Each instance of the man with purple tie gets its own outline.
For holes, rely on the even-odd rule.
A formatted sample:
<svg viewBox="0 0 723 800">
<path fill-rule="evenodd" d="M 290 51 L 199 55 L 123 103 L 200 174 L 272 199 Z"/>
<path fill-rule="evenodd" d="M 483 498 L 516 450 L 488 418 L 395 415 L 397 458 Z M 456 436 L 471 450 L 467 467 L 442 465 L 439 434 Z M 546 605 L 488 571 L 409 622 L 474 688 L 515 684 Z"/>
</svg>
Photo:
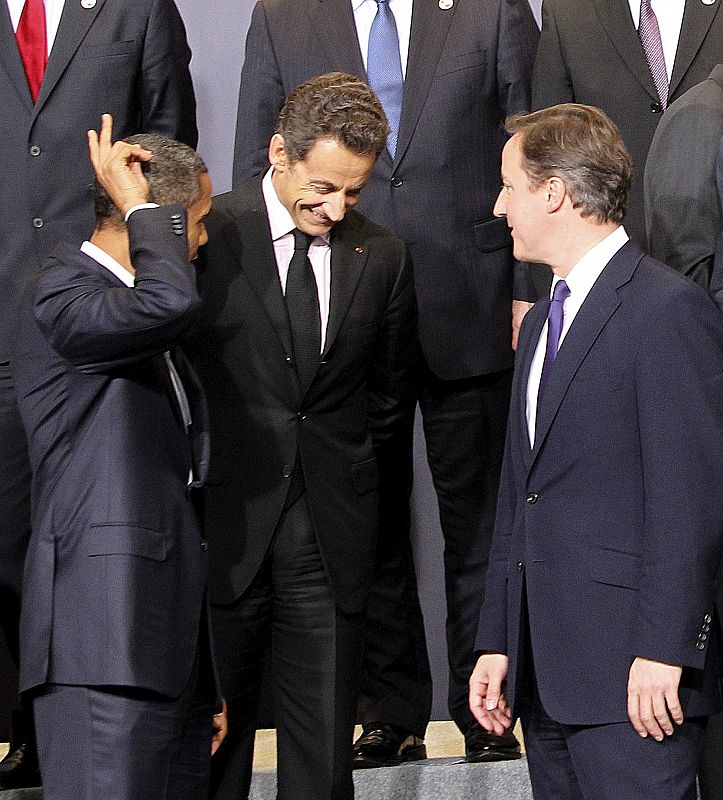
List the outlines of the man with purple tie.
<svg viewBox="0 0 723 800">
<path fill-rule="evenodd" d="M 693 800 L 705 716 L 720 710 L 719 657 L 714 613 L 715 581 L 722 539 L 723 435 L 723 327 L 711 297 L 687 279 L 644 254 L 622 227 L 633 163 L 616 127 L 599 109 L 568 103 L 507 121 L 511 137 L 501 157 L 503 185 L 494 210 L 511 228 L 516 259 L 546 263 L 553 273 L 552 299 L 540 301 L 526 317 L 520 336 L 492 552 L 475 648 L 479 657 L 470 682 L 470 707 L 483 728 L 500 733 L 521 717 L 535 799 Z"/>
</svg>

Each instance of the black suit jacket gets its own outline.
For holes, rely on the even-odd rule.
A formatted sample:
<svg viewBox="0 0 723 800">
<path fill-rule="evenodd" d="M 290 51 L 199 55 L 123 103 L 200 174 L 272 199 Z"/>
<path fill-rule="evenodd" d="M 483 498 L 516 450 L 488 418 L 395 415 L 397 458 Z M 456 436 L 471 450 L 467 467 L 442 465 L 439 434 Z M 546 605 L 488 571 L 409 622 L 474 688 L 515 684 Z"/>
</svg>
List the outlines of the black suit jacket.
<svg viewBox="0 0 723 800">
<path fill-rule="evenodd" d="M 196 146 L 195 102 L 188 65 L 190 58 L 183 23 L 172 0 L 98 0 L 92 8 L 83 8 L 79 0 L 66 0 L 38 100 L 33 105 L 5 0 L 0 3 L 0 95 L 3 107 L 0 116 L 0 141 L 3 147 L 3 166 L 0 172 L 0 195 L 3 199 L 3 212 L 0 216 L 0 290 L 4 311 L 0 318 L 0 362 L 8 361 L 15 310 L 26 282 L 60 240 L 79 245 L 92 231 L 94 222 L 91 192 L 93 174 L 88 156 L 86 130 L 99 128 L 101 113 L 113 113 L 115 139 L 151 130 Z"/>
<path fill-rule="evenodd" d="M 410 264 L 401 241 L 351 210 L 332 230 L 330 315 L 320 367 L 303 397 L 293 365 L 291 334 L 260 185 L 257 181 L 214 199 L 214 208 L 208 219 L 209 244 L 202 249 L 199 264 L 199 288 L 204 304 L 194 343 L 195 359 L 209 398 L 214 459 L 205 495 L 205 527 L 211 543 L 211 600 L 218 603 L 230 602 L 247 588 L 265 556 L 284 505 L 297 452 L 302 465 L 311 517 L 336 601 L 344 611 L 361 611 L 372 572 L 377 528 L 377 468 L 374 445 L 388 439 L 412 394 L 415 332 L 415 309 Z"/>
<path fill-rule="evenodd" d="M 717 240 L 723 226 L 723 221 L 716 182 L 716 157 L 723 130 L 723 64 L 717 64 L 707 79 L 686 92 L 666 110 L 653 138 L 645 170 L 645 210 L 648 251 L 655 257 L 709 289 Z"/>
<path fill-rule="evenodd" d="M 564 102 L 577 102 L 599 107 L 616 123 L 633 158 L 635 171 L 625 224 L 630 234 L 642 247 L 646 241 L 643 202 L 643 174 L 649 147 L 662 113 L 657 94 L 639 37 L 632 20 L 628 0 L 544 0 L 542 8 L 542 31 L 533 74 L 533 107 L 537 109 Z M 670 85 L 669 102 L 673 102 L 687 90 L 706 78 L 715 64 L 723 62 L 723 15 L 720 11 L 720 1 L 709 4 L 696 0 L 687 0 Z"/>
<path fill-rule="evenodd" d="M 189 326 L 199 306 L 193 267 L 189 266 L 186 237 L 175 235 L 170 213 L 182 211 L 178 205 L 134 212 L 128 222 L 137 284 L 131 289 L 79 249 L 61 243 L 29 290 L 22 305 L 13 363 L 19 406 L 28 437 L 33 476 L 33 530 L 26 561 L 21 626 L 21 690 L 27 690 L 47 681 L 64 684 L 137 686 L 177 697 L 188 683 L 197 647 L 206 573 L 206 556 L 188 484 L 190 466 L 198 486 L 208 469 L 208 415 L 200 386 L 181 351 L 172 351 L 191 409 L 190 437 L 180 417 L 163 355 Z"/>
<path fill-rule="evenodd" d="M 358 205 L 363 214 L 397 233 L 408 245 L 414 265 L 414 279 L 419 308 L 419 334 L 426 361 L 437 376 L 446 379 L 464 378 L 504 369 L 512 365 L 510 307 L 514 288 L 517 299 L 536 299 L 526 267 L 513 267 L 507 224 L 491 215 L 500 184 L 500 155 L 505 141 L 504 122 L 506 115 L 530 110 L 529 80 L 538 31 L 526 0 L 458 0 L 445 10 L 434 0 L 414 0 L 398 145 L 393 162 L 386 150 L 380 157 Z M 367 80 L 349 0 L 263 0 L 254 8 L 241 78 L 233 183 L 237 186 L 267 166 L 267 149 L 279 111 L 289 91 L 314 75 L 340 69 Z"/>
</svg>

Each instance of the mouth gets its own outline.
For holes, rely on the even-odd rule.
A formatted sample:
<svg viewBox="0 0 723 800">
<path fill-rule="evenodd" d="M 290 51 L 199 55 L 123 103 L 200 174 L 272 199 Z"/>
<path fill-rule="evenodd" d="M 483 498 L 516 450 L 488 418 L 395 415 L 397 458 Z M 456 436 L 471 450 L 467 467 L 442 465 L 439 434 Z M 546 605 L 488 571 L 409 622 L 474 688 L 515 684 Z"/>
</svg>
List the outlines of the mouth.
<svg viewBox="0 0 723 800">
<path fill-rule="evenodd" d="M 332 226 L 333 222 L 322 212 L 314 208 L 309 206 L 305 206 L 304 209 L 309 213 L 312 218 L 312 221 L 316 224 L 322 225 L 326 227 Z"/>
</svg>

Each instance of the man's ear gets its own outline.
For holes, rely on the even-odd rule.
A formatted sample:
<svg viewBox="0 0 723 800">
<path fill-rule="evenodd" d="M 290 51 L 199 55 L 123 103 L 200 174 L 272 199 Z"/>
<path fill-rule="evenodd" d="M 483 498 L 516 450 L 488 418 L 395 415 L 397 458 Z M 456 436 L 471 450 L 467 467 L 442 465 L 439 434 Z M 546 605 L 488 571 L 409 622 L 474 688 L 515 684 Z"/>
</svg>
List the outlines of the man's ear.
<svg viewBox="0 0 723 800">
<path fill-rule="evenodd" d="M 546 193 L 546 209 L 547 213 L 554 213 L 560 210 L 567 195 L 566 185 L 558 176 L 553 176 L 547 179 L 546 184 L 544 188 Z"/>
<path fill-rule="evenodd" d="M 275 170 L 283 172 L 288 164 L 288 158 L 283 137 L 279 134 L 275 132 L 270 141 L 268 155 L 270 164 L 274 167 Z"/>
</svg>

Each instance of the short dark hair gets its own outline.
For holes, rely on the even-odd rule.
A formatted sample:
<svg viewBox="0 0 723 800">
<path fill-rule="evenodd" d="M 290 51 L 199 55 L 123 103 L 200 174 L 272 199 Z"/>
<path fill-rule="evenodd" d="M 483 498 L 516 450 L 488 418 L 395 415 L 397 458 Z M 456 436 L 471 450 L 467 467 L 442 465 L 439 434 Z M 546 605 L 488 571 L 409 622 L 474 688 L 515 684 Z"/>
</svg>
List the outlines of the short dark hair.
<svg viewBox="0 0 723 800">
<path fill-rule="evenodd" d="M 291 163 L 303 160 L 319 139 L 334 139 L 354 153 L 360 155 L 373 154 L 377 158 L 386 145 L 389 129 L 386 116 L 378 97 L 370 87 L 355 76 L 340 72 L 332 72 L 311 79 L 293 90 L 289 95 L 278 117 L 276 132 L 283 137 L 285 149 Z"/>
<path fill-rule="evenodd" d="M 186 209 L 190 208 L 200 196 L 199 177 L 207 172 L 207 168 L 202 158 L 190 146 L 157 134 L 145 133 L 126 137 L 123 141 L 139 145 L 152 152 L 153 158 L 149 161 L 140 163 L 149 187 L 148 201 L 161 205 L 177 203 Z M 102 186 L 95 179 L 94 186 L 94 207 L 97 227 L 108 227 L 123 228 L 125 223 L 121 213 Z"/>
<path fill-rule="evenodd" d="M 574 103 L 567 103 L 554 106 L 526 115 L 511 116 L 505 123 L 509 134 L 520 134 L 521 140 L 522 166 L 533 187 L 537 188 L 551 176 L 563 178 L 574 208 L 581 209 L 581 216 L 592 217 L 600 223 L 612 222 L 621 223 L 624 217 L 633 171 L 633 163 L 618 129 L 609 117 L 598 108 Z"/>
</svg>

